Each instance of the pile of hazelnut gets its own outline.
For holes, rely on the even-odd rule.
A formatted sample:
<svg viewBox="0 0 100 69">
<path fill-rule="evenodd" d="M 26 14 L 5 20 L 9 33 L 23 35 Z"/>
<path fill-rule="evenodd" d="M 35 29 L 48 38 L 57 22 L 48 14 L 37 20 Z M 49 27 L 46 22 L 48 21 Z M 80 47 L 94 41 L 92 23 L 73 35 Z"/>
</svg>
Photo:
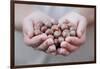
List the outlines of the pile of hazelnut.
<svg viewBox="0 0 100 69">
<path fill-rule="evenodd" d="M 66 38 L 69 36 L 73 36 L 71 37 L 76 36 L 77 36 L 76 33 L 76 26 L 71 23 L 70 24 L 67 20 L 65 23 L 61 24 L 47 24 L 37 23 L 37 26 L 34 27 L 34 34 L 35 36 L 43 33 L 47 34 L 48 38 L 52 38 L 54 41 L 54 45 L 52 45 L 56 47 L 56 49 L 62 48 L 60 46 L 61 42 L 65 41 L 65 37 Z"/>
</svg>

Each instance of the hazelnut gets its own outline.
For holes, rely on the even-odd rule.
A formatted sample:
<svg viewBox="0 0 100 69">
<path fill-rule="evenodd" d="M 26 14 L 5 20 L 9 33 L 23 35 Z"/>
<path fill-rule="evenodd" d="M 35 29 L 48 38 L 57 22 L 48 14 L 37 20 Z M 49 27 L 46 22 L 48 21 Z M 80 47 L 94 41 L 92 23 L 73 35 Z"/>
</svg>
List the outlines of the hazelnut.
<svg viewBox="0 0 100 69">
<path fill-rule="evenodd" d="M 50 38 L 54 39 L 54 36 L 52 35 L 48 35 L 48 38 Z"/>
<path fill-rule="evenodd" d="M 45 27 L 46 26 L 50 28 L 52 25 L 52 23 L 45 23 Z"/>
<path fill-rule="evenodd" d="M 58 25 L 54 25 L 50 28 L 54 31 L 60 30 L 59 29 Z"/>
<path fill-rule="evenodd" d="M 74 27 L 70 27 L 70 31 L 75 30 L 77 29 Z"/>
<path fill-rule="evenodd" d="M 63 30 L 62 35 L 64 37 L 70 36 L 69 35 L 69 30 L 65 29 L 67 30 Z"/>
<path fill-rule="evenodd" d="M 65 40 L 64 39 L 64 38 L 60 36 L 58 39 L 58 40 L 60 43 Z"/>
<path fill-rule="evenodd" d="M 54 39 L 54 43 L 57 44 L 59 42 L 58 39 Z"/>
<path fill-rule="evenodd" d="M 70 27 L 70 31 L 78 29 L 76 27 L 76 25 L 75 27 L 74 25 Z"/>
<path fill-rule="evenodd" d="M 47 29 L 45 33 L 48 35 L 49 34 L 53 34 L 53 31 L 51 29 Z"/>
<path fill-rule="evenodd" d="M 68 28 L 67 24 L 62 24 L 61 26 L 61 30 L 63 30 L 68 29 Z"/>
<path fill-rule="evenodd" d="M 47 26 L 42 26 L 41 29 L 42 32 L 45 32 L 47 30 Z"/>
<path fill-rule="evenodd" d="M 67 25 L 69 30 L 71 26 L 72 28 L 73 24 L 72 23 L 68 23 Z"/>
<path fill-rule="evenodd" d="M 54 33 L 54 37 L 56 37 L 56 38 L 60 36 L 61 35 L 61 31 L 59 30 L 60 31 L 55 31 Z"/>
<path fill-rule="evenodd" d="M 70 32 L 70 36 L 76 36 L 76 32 L 73 30 L 71 31 Z"/>
</svg>

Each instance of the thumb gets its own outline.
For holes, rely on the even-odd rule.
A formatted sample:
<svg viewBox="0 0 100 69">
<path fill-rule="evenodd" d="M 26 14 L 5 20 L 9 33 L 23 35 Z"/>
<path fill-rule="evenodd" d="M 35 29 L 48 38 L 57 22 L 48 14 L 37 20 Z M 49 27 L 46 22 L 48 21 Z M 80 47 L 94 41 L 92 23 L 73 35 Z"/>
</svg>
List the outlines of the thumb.
<svg viewBox="0 0 100 69">
<path fill-rule="evenodd" d="M 34 35 L 33 30 L 29 30 L 27 34 L 30 39 L 33 35 Z"/>
<path fill-rule="evenodd" d="M 87 23 L 86 19 L 83 19 L 79 21 L 77 29 L 77 36 L 80 37 L 82 36 L 86 29 Z"/>
<path fill-rule="evenodd" d="M 32 21 L 28 21 L 27 19 L 27 21 L 25 20 L 23 24 L 23 30 L 24 36 L 27 36 L 31 38 L 34 34 L 33 24 Z"/>
</svg>

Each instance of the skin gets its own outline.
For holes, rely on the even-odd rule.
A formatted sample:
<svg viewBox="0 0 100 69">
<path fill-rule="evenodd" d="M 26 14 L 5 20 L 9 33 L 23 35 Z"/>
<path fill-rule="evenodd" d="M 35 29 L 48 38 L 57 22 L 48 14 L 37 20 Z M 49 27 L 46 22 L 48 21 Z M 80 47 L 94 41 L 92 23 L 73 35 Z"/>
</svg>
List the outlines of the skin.
<svg viewBox="0 0 100 69">
<path fill-rule="evenodd" d="M 37 29 L 38 30 L 40 31 L 40 26 L 42 25 L 38 23 L 49 24 L 50 22 L 50 24 L 54 23 L 54 20 L 52 18 L 45 14 L 39 11 L 37 11 L 32 13 L 28 16 L 26 17 L 25 17 L 23 21 L 22 22 L 22 29 L 24 36 L 24 42 L 28 45 L 34 48 L 34 47 L 40 50 L 44 50 L 46 47 L 47 46 L 48 48 L 49 44 L 48 43 L 53 40 L 47 39 L 48 38 L 46 34 L 38 34 L 40 35 L 35 34 L 38 36 L 33 36 L 34 34 L 33 35 L 34 32 L 38 33 Z M 45 40 L 40 40 L 43 39 Z M 34 29 L 35 27 L 35 31 Z"/>
<path fill-rule="evenodd" d="M 54 42 L 52 38 L 48 38 L 47 40 L 43 42 L 40 46 L 37 47 L 38 50 L 40 50 L 44 51 L 48 49 L 48 47 L 54 44 Z"/>
<path fill-rule="evenodd" d="M 71 13 L 68 13 L 59 20 L 60 25 L 62 22 L 63 24 L 65 20 L 67 20 L 71 23 L 75 25 L 77 28 L 77 32 L 76 30 L 77 36 L 78 37 L 72 37 L 70 36 L 66 38 L 66 41 L 62 42 L 61 45 L 62 49 L 64 46 L 66 50 L 67 49 L 70 53 L 76 50 L 78 46 L 79 49 L 79 46 L 83 43 L 84 43 L 86 35 L 85 33 L 87 24 L 87 21 L 85 17 L 79 14 L 74 12 L 69 12 Z M 58 52 L 60 52 L 59 50 Z M 84 34 L 84 35 L 83 36 L 83 34 Z M 84 38 L 83 39 L 83 37 L 84 37 Z M 77 43 L 76 44 L 76 42 L 77 42 Z M 65 53 L 66 53 L 66 52 L 65 51 Z"/>
<path fill-rule="evenodd" d="M 93 10 L 89 9 L 85 9 L 77 8 L 79 12 L 73 12 L 67 13 L 58 20 L 58 24 L 62 24 L 66 22 L 66 21 L 70 22 L 76 26 L 77 26 L 77 37 L 67 37 L 64 42 L 61 43 L 61 47 L 60 49 L 56 51 L 58 55 L 60 55 L 69 54 L 77 49 L 85 42 L 86 34 L 86 29 L 87 25 L 88 25 L 94 22 L 94 19 L 92 15 L 94 12 Z M 34 49 L 34 47 L 38 49 L 39 48 L 43 50 L 44 52 L 44 49 L 52 45 L 53 44 L 52 39 L 48 39 L 46 34 L 42 34 L 35 36 L 34 35 L 34 29 L 33 29 L 36 25 L 38 23 L 44 23 L 44 24 L 49 26 L 52 25 L 52 23 L 55 23 L 55 20 L 47 15 L 39 11 L 38 11 L 31 13 L 29 16 L 25 17 L 21 24 L 15 24 L 15 28 L 17 29 L 21 29 L 23 32 L 24 36 L 24 40 L 26 44 L 32 46 Z M 50 40 L 51 41 L 51 45 L 50 43 L 49 45 L 48 43 Z M 46 43 L 48 45 L 42 45 Z M 41 39 L 43 40 L 41 43 Z M 47 50 L 45 52 L 49 50 L 47 48 Z M 53 54 L 55 53 L 50 53 Z M 50 25 L 48 25 L 49 23 Z M 34 42 L 35 40 L 36 42 Z M 36 40 L 37 38 L 37 41 Z"/>
<path fill-rule="evenodd" d="M 74 12 L 67 13 L 67 14 L 59 19 L 59 24 L 66 22 L 64 21 L 67 20 L 76 26 L 77 26 L 77 32 L 76 30 L 77 36 L 78 37 L 70 37 L 70 36 L 65 39 L 65 40 L 66 41 L 61 43 L 61 47 L 64 48 L 64 46 L 66 50 L 67 49 L 70 53 L 76 50 L 85 42 L 86 36 L 86 31 L 87 25 L 89 25 L 93 23 L 94 21 L 94 17 L 93 19 L 94 15 L 91 15 L 94 13 L 93 10 L 89 9 L 84 9 L 78 8 L 79 12 L 78 13 Z M 58 52 L 60 52 L 59 50 Z M 88 12 L 89 11 L 91 12 Z M 66 55 L 66 52 L 65 53 Z"/>
<path fill-rule="evenodd" d="M 61 55 L 65 56 L 70 54 L 70 53 L 67 49 L 63 48 L 59 48 L 57 51 L 58 54 Z M 66 53 L 65 54 L 65 52 L 66 52 Z"/>
<path fill-rule="evenodd" d="M 40 35 L 30 38 L 27 36 L 24 37 L 24 42 L 28 45 L 33 47 L 37 47 L 38 46 L 42 43 L 47 39 L 47 35 L 45 34 L 40 34 Z"/>
</svg>

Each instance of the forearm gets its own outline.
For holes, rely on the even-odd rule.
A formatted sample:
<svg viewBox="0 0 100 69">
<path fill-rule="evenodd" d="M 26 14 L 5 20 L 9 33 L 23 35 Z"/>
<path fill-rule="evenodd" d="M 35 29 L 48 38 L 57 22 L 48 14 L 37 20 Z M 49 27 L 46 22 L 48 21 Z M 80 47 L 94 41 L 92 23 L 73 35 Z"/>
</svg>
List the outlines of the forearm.
<svg viewBox="0 0 100 69">
<path fill-rule="evenodd" d="M 87 18 L 88 25 L 93 24 L 94 24 L 94 18 L 95 14 L 94 13 L 94 9 L 92 8 L 77 8 L 79 13 Z"/>
</svg>

